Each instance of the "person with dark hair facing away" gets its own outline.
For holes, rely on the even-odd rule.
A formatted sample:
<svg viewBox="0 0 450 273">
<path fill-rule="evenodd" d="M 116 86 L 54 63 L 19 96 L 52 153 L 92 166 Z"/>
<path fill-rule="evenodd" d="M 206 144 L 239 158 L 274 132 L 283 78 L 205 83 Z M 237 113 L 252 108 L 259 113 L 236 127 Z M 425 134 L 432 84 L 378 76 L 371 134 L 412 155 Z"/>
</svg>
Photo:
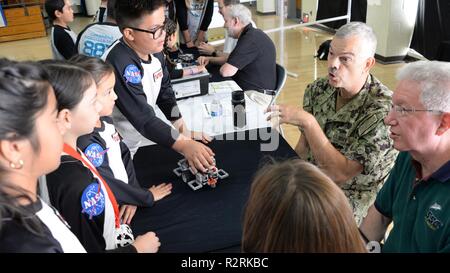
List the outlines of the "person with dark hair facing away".
<svg viewBox="0 0 450 273">
<path fill-rule="evenodd" d="M 88 252 L 156 252 L 160 245 L 158 237 L 151 231 L 135 239 L 129 226 L 120 222 L 118 205 L 114 194 L 111 190 L 108 183 L 99 173 L 95 167 L 77 147 L 76 143 L 79 136 L 92 132 L 99 117 L 102 106 L 97 100 L 97 88 L 92 76 L 85 70 L 74 65 L 57 63 L 56 64 L 46 63 L 45 68 L 50 76 L 50 81 L 55 91 L 58 104 L 59 118 L 67 130 L 63 137 L 64 145 L 59 168 L 46 176 L 49 199 L 71 226 L 72 230 Z"/>
<path fill-rule="evenodd" d="M 103 107 L 99 114 L 100 118 L 97 122 L 93 132 L 78 138 L 77 145 L 97 169 L 102 176 L 108 183 L 117 199 L 120 206 L 120 210 L 119 215 L 122 223 L 130 224 L 138 206 L 141 207 L 149 207 L 166 196 L 171 193 L 172 184 L 163 183 L 157 186 L 153 186 L 148 189 L 141 188 L 137 180 L 134 167 L 128 147 L 124 144 L 114 126 L 111 118 L 109 117 L 112 113 L 117 97 L 114 91 L 115 79 L 114 70 L 112 66 L 100 59 L 82 55 L 78 55 L 69 60 L 76 65 L 90 72 L 94 79 L 97 85 L 97 99 Z"/>
<path fill-rule="evenodd" d="M 315 166 L 299 159 L 294 159 L 281 163 L 277 163 L 261 168 L 254 179 L 252 184 L 249 199 L 245 211 L 243 226 L 242 251 L 247 252 L 259 253 L 276 252 L 332 253 L 366 252 L 364 244 L 354 220 L 352 210 L 345 195 L 335 183 Z"/>
<path fill-rule="evenodd" d="M 101 58 L 105 51 L 118 39 L 122 37 L 120 30 L 116 23 L 114 9 L 115 4 L 116 0 L 109 0 L 107 4 L 108 10 L 107 17 L 105 21 L 94 23 L 87 26 L 82 30 L 78 36 L 75 44 L 78 54 L 83 54 L 83 55 Z"/>
<path fill-rule="evenodd" d="M 54 59 L 62 60 L 66 60 L 76 54 L 76 49 L 75 44 L 77 37 L 76 33 L 72 31 L 68 25 L 68 23 L 73 22 L 74 17 L 73 14 L 72 4 L 70 0 L 45 0 L 45 9 L 48 15 L 50 21 L 52 25 L 51 34 L 51 46 Z"/>
<path fill-rule="evenodd" d="M 176 79 L 187 76 L 196 74 L 201 73 L 206 70 L 204 65 L 199 65 L 183 68 L 177 68 L 177 63 L 174 61 L 177 57 L 179 53 L 179 50 L 176 45 L 177 37 L 177 26 L 175 22 L 169 19 L 166 19 L 166 35 L 164 45 L 164 52 L 166 59 L 167 66 L 171 79 Z"/>
<path fill-rule="evenodd" d="M 54 170 L 59 166 L 62 149 L 64 129 L 58 121 L 57 102 L 52 88 L 48 81 L 48 74 L 39 66 L 32 63 L 17 63 L 4 60 L 0 60 L 0 252 L 45 252 L 49 253 L 62 252 L 86 252 L 82 245 L 56 210 L 44 202 L 37 194 L 37 185 L 38 177 Z"/>
<path fill-rule="evenodd" d="M 187 128 L 178 108 L 175 96 L 170 82 L 170 78 L 166 65 L 163 49 L 165 34 L 164 2 L 159 0 L 152 1 L 138 0 L 117 0 L 115 9 L 117 22 L 124 36 L 113 44 L 103 57 L 108 62 L 114 67 L 116 78 L 115 90 L 118 97 L 112 116 L 116 127 L 134 156 L 138 148 L 150 140 L 164 146 L 169 147 L 182 154 L 187 158 L 190 166 L 194 171 L 198 169 L 203 172 L 213 165 L 213 153 L 211 149 L 193 139 L 199 139 L 206 143 L 212 141 L 210 137 L 202 133 L 191 132 Z M 157 117 L 155 111 L 157 104 L 165 116 L 172 124 L 175 129 Z"/>
</svg>

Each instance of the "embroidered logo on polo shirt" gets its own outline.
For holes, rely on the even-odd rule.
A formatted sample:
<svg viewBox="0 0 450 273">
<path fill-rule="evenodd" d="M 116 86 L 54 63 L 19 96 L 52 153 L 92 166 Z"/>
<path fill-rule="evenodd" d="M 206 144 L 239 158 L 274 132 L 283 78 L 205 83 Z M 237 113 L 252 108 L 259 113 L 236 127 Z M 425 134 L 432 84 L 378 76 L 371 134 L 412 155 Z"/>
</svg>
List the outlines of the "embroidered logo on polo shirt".
<svg viewBox="0 0 450 273">
<path fill-rule="evenodd" d="M 442 221 L 440 221 L 436 215 L 437 212 L 442 210 L 441 205 L 435 202 L 433 205 L 431 205 L 425 217 L 426 224 L 433 230 L 436 230 L 443 226 Z"/>
<path fill-rule="evenodd" d="M 163 77 L 163 72 L 161 68 L 158 70 L 158 71 L 153 74 L 153 76 L 154 82 L 155 82 L 161 78 Z"/>
<path fill-rule="evenodd" d="M 129 82 L 135 84 L 136 84 L 140 83 L 142 79 L 141 72 L 137 66 L 133 64 L 130 64 L 125 68 L 124 75 L 123 75 L 127 83 Z"/>
<path fill-rule="evenodd" d="M 82 213 L 85 213 L 89 215 L 89 219 L 92 219 L 93 216 L 95 216 L 99 215 L 104 211 L 105 207 L 105 198 L 103 194 L 99 189 L 99 184 L 97 183 L 91 183 L 91 184 L 87 186 L 83 192 L 81 197 L 81 201 Z"/>
<path fill-rule="evenodd" d="M 441 210 L 442 209 L 440 205 L 439 204 L 435 202 L 430 208 L 430 209 L 437 210 Z"/>
<path fill-rule="evenodd" d="M 92 164 L 96 167 L 97 167 L 101 166 L 104 160 L 104 156 L 108 149 L 104 150 L 100 145 L 96 143 L 92 143 L 86 148 L 84 152 L 86 156 Z"/>
</svg>

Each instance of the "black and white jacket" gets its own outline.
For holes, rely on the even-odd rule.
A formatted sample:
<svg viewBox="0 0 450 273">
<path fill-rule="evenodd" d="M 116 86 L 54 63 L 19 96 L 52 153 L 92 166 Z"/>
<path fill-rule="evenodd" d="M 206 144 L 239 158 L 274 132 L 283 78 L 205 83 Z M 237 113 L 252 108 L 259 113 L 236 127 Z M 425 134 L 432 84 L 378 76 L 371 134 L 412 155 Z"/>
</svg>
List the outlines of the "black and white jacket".
<svg viewBox="0 0 450 273">
<path fill-rule="evenodd" d="M 101 58 L 106 51 L 114 42 L 122 37 L 122 33 L 120 32 L 119 28 L 116 24 L 108 22 L 102 23 L 96 23 L 86 26 L 79 34 L 76 41 L 75 47 L 78 53 L 88 56 Z"/>
<path fill-rule="evenodd" d="M 10 215 L 2 215 L 0 233 L 0 253 L 79 253 L 85 253 L 86 251 L 77 238 L 69 229 L 66 222 L 61 217 L 56 209 L 52 208 L 40 199 L 24 208 L 31 213 L 26 218 L 16 219 Z M 24 227 L 24 223 L 32 219 L 36 220 L 40 223 L 41 233 L 33 233 Z"/>
<path fill-rule="evenodd" d="M 112 116 L 116 127 L 120 134 L 123 136 L 123 140 L 130 150 L 133 155 L 142 144 L 147 139 L 170 148 L 175 142 L 179 135 L 175 129 L 156 116 L 154 107 L 158 106 L 169 121 L 176 121 L 181 117 L 170 81 L 170 77 L 165 62 L 165 58 L 162 52 L 149 55 L 149 61 L 142 61 L 135 52 L 121 38 L 112 45 L 102 58 L 114 66 L 115 71 L 116 81 L 114 89 L 118 97 L 114 111 Z"/>
<path fill-rule="evenodd" d="M 103 252 L 106 250 L 111 250 L 119 252 L 134 252 L 137 250 L 131 245 L 116 249 L 115 240 L 115 216 L 112 203 L 101 180 L 87 167 L 80 161 L 69 155 L 63 155 L 61 158 L 61 164 L 58 169 L 46 176 L 48 192 L 51 204 L 58 210 L 71 227 L 72 232 L 75 234 L 88 252 Z"/>
<path fill-rule="evenodd" d="M 69 27 L 64 28 L 64 27 L 57 25 L 53 25 L 51 32 L 51 46 L 54 59 L 59 60 L 68 60 L 77 53 L 75 46 L 75 44 L 77 37 L 76 33 L 72 31 Z"/>
<path fill-rule="evenodd" d="M 101 117 L 101 128 L 95 128 L 93 133 L 79 137 L 77 141 L 77 145 L 85 154 L 92 164 L 96 167 L 100 174 L 108 184 L 116 197 L 117 201 L 120 205 L 127 204 L 143 207 L 148 207 L 153 205 L 154 199 L 152 193 L 145 189 L 141 188 L 136 178 L 134 167 L 128 147 L 123 143 L 119 134 L 116 130 L 110 117 Z"/>
</svg>

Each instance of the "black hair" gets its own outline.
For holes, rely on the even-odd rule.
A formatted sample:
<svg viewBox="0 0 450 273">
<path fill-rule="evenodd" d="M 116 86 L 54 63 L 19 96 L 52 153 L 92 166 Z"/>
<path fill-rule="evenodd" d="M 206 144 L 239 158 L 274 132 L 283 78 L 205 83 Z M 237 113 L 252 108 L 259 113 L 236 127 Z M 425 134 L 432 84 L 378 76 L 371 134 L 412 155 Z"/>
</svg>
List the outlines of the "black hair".
<svg viewBox="0 0 450 273">
<path fill-rule="evenodd" d="M 29 138 L 35 151 L 39 151 L 39 145 L 34 135 L 34 126 L 36 113 L 45 108 L 47 102 L 48 92 L 50 87 L 48 75 L 44 69 L 35 63 L 29 62 L 18 62 L 2 59 L 0 62 L 1 87 L 2 93 L 0 96 L 0 114 L 1 112 L 0 124 L 2 124 L 2 129 L 0 129 L 0 139 L 4 139 L 4 130 L 15 131 L 16 139 Z M 27 96 L 28 100 L 28 104 L 20 105 L 20 101 L 15 101 L 13 95 L 17 95 L 15 100 L 20 100 L 20 96 Z M 15 111 L 5 111 L 11 106 L 7 103 L 15 104 Z M 19 89 L 13 94 L 9 93 L 12 87 L 12 85 Z M 26 95 L 18 95 L 18 93 L 22 94 L 26 93 Z M 2 119 L 6 119 L 4 122 Z"/>
<path fill-rule="evenodd" d="M 166 55 L 170 53 L 169 52 L 168 40 L 170 37 L 172 35 L 176 32 L 177 28 L 177 24 L 172 20 L 168 18 L 166 18 L 165 28 L 166 34 L 164 44 L 164 52 Z"/>
<path fill-rule="evenodd" d="M 122 32 L 125 27 L 133 26 L 136 27 L 141 21 L 144 15 L 152 14 L 156 10 L 161 7 L 165 6 L 165 1 L 163 0 L 116 0 L 115 10 L 116 22 Z"/>
<path fill-rule="evenodd" d="M 48 81 L 48 76 L 44 69 L 35 63 L 27 62 L 20 63 L 4 59 L 0 59 L 0 140 L 12 140 L 29 139 L 34 150 L 39 151 L 39 144 L 37 140 L 35 122 L 39 113 L 45 109 L 48 101 L 48 95 L 51 87 Z M 26 200 L 32 203 L 30 193 L 6 180 L 7 176 L 7 169 L 0 165 L 0 229 L 5 221 L 15 221 L 29 231 L 35 234 L 43 235 L 42 224 L 28 207 L 19 205 L 18 200 Z"/>
<path fill-rule="evenodd" d="M 56 14 L 55 16 L 55 11 L 58 11 L 63 12 L 63 9 L 65 5 L 65 1 L 63 0 L 46 0 L 45 3 L 45 9 L 51 23 L 53 23 L 53 21 L 57 19 Z"/>
<path fill-rule="evenodd" d="M 116 20 L 115 9 L 116 0 L 108 0 L 107 7 L 107 17 L 112 19 L 115 20 Z"/>
<path fill-rule="evenodd" d="M 53 65 L 62 64 L 66 64 L 68 63 L 67 60 L 51 59 L 45 59 L 43 60 L 39 60 L 38 63 L 44 66 L 52 64 Z"/>
<path fill-rule="evenodd" d="M 69 59 L 73 64 L 84 69 L 89 72 L 92 76 L 97 85 L 99 85 L 101 81 L 104 77 L 114 73 L 114 69 L 112 65 L 98 58 L 86 56 L 79 54 L 81 55 L 76 55 Z"/>
<path fill-rule="evenodd" d="M 43 65 L 49 75 L 49 81 L 54 90 L 58 106 L 58 111 L 65 109 L 72 110 L 80 103 L 83 98 L 84 93 L 94 82 L 93 78 L 89 72 L 82 68 L 67 62 L 66 63 L 45 61 Z"/>
<path fill-rule="evenodd" d="M 166 20 L 165 31 L 166 29 L 166 37 L 171 35 L 175 33 L 177 28 L 177 24 L 172 20 L 168 18 Z"/>
</svg>

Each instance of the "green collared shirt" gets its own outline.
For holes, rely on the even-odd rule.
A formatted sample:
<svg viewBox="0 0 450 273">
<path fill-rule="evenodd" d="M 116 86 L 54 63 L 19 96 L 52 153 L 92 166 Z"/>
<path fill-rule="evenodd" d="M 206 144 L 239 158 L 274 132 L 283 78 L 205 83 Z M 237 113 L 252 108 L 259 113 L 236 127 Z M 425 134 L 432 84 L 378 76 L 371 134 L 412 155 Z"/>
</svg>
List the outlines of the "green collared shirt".
<svg viewBox="0 0 450 273">
<path fill-rule="evenodd" d="M 327 78 L 320 78 L 306 88 L 303 108 L 315 117 L 324 133 L 335 148 L 347 158 L 359 162 L 363 167 L 363 172 L 340 186 L 348 198 L 353 209 L 356 222 L 359 224 L 365 216 L 370 205 L 374 202 L 377 194 L 394 163 L 397 153 L 393 147 L 388 128 L 384 123 L 384 119 L 388 112 L 393 92 L 383 85 L 373 76 L 369 75 L 367 81 L 361 91 L 346 104 L 336 112 L 336 104 L 338 89 L 330 85 Z M 310 151 L 307 160 L 311 162 L 316 163 Z"/>
<path fill-rule="evenodd" d="M 391 173 L 385 184 L 378 194 L 375 204 L 375 206 L 380 213 L 393 220 L 394 226 L 389 235 L 381 252 L 450 252 L 450 160 L 429 177 L 425 178 L 420 178 L 420 164 L 412 158 L 408 152 L 401 152 L 398 157 Z"/>
</svg>

